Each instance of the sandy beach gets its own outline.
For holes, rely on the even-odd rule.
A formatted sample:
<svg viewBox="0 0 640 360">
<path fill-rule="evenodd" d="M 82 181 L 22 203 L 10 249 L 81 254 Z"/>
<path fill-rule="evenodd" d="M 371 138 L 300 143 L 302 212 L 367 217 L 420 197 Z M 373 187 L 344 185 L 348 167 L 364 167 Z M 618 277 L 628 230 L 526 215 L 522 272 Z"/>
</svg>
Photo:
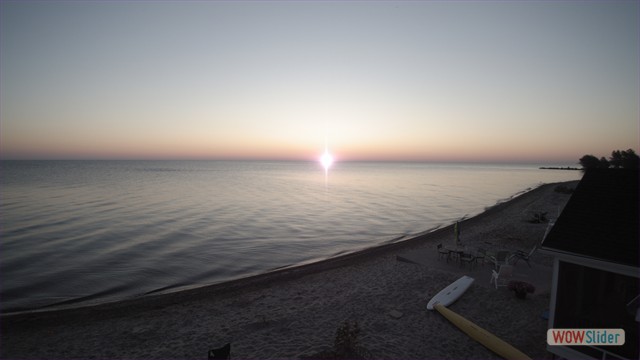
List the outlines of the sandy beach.
<svg viewBox="0 0 640 360">
<path fill-rule="evenodd" d="M 535 284 L 537 291 L 524 300 L 519 300 L 504 287 L 496 289 L 489 285 L 492 264 L 478 264 L 473 270 L 438 258 L 436 244 L 453 245 L 453 227 L 449 226 L 408 240 L 366 250 L 317 263 L 277 271 L 231 282 L 190 290 L 74 309 L 1 316 L 0 359 L 206 359 L 209 349 L 231 342 L 231 359 L 285 359 L 312 358 L 332 350 L 338 327 L 346 320 L 357 321 L 360 329 L 359 343 L 371 359 L 490 359 L 499 357 L 466 336 L 436 312 L 426 311 L 427 301 L 440 290 L 464 274 L 470 274 L 477 282 L 450 308 L 507 341 L 534 359 L 552 358 L 545 350 L 547 322 L 541 317 L 549 304 L 552 259 L 539 253 L 533 255 L 530 267 L 522 261 L 515 266 L 515 273 Z M 503 249 L 527 251 L 542 240 L 548 223 L 530 223 L 535 213 L 546 212 L 549 219 L 556 218 L 570 196 L 553 190 L 559 184 L 547 184 L 491 208 L 477 216 L 460 222 L 461 241 L 472 250 L 479 247 L 492 251 Z M 577 181 L 562 184 L 574 188 Z"/>
</svg>

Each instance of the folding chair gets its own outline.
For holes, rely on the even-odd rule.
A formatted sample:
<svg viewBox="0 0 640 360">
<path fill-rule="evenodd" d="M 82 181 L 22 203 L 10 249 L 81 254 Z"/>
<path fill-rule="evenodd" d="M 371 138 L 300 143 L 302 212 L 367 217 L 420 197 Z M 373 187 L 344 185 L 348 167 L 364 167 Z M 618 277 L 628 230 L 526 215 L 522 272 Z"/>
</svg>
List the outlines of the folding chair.
<svg viewBox="0 0 640 360">
<path fill-rule="evenodd" d="M 490 284 L 495 284 L 495 288 L 498 289 L 499 286 L 508 286 L 508 281 L 512 278 L 513 272 L 513 267 L 510 265 L 501 265 L 498 272 L 492 269 L 492 275 L 490 280 Z"/>
</svg>

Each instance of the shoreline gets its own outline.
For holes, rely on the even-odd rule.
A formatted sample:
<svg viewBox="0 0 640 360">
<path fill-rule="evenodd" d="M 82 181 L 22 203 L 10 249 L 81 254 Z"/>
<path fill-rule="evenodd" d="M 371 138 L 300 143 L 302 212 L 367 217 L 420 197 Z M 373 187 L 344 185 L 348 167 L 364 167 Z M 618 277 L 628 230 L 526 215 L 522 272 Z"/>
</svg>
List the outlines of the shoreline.
<svg viewBox="0 0 640 360">
<path fill-rule="evenodd" d="M 42 314 L 58 312 L 71 312 L 101 308 L 107 310 L 112 307 L 117 308 L 124 306 L 138 306 L 151 301 L 160 303 L 173 301 L 164 301 L 159 297 L 177 297 L 183 294 L 186 299 L 206 293 L 233 290 L 247 286 L 253 286 L 262 282 L 269 282 L 299 276 L 303 276 L 309 273 L 320 272 L 347 265 L 348 261 L 362 261 L 389 251 L 401 250 L 403 247 L 412 246 L 419 242 L 429 241 L 429 237 L 445 233 L 449 234 L 453 231 L 454 223 L 443 226 L 437 226 L 413 235 L 404 235 L 397 240 L 392 239 L 385 242 L 362 249 L 352 251 L 320 260 L 307 263 L 287 265 L 257 274 L 213 284 L 192 287 L 175 291 L 163 292 L 159 290 L 133 297 L 103 302 L 89 303 L 65 306 L 56 304 L 47 305 L 39 308 L 25 309 L 20 309 L 16 311 L 0 312 L 0 318 L 34 314 Z M 507 198 L 499 200 L 493 205 L 485 207 L 485 210 L 478 214 L 469 217 L 465 215 L 458 220 L 460 224 L 490 215 L 518 198 L 550 186 L 555 186 L 562 183 L 543 184 L 535 188 L 529 188 L 514 194 Z"/>
<path fill-rule="evenodd" d="M 449 241 L 453 233 L 453 223 L 410 238 L 361 250 L 312 263 L 283 268 L 231 281 L 189 289 L 99 304 L 62 309 L 45 309 L 0 315 L 1 332 L 3 347 L 1 357 L 49 357 L 66 358 L 86 354 L 86 349 L 92 349 L 92 356 L 111 358 L 117 357 L 142 358 L 134 351 L 125 356 L 118 351 L 111 357 L 89 340 L 76 340 L 72 345 L 68 344 L 70 337 L 80 328 L 90 328 L 89 333 L 99 337 L 136 318 L 133 334 L 152 331 L 143 324 L 162 322 L 164 316 L 180 321 L 188 317 L 190 324 L 173 330 L 179 332 L 197 331 L 200 340 L 212 344 L 202 344 L 197 353 L 206 354 L 206 347 L 216 347 L 215 337 L 234 340 L 233 358 L 239 353 L 246 358 L 291 357 L 291 352 L 297 357 L 320 351 L 333 341 L 336 323 L 322 317 L 323 313 L 331 312 L 331 317 L 338 316 L 326 306 L 346 295 L 330 296 L 335 290 L 322 291 L 315 288 L 337 286 L 335 294 L 368 292 L 372 291 L 366 283 L 406 273 L 403 278 L 414 286 L 421 284 L 425 276 L 422 267 L 399 265 L 395 258 L 397 253 L 433 246 L 436 242 Z M 324 341 L 305 339 L 296 342 L 319 342 L 317 346 L 298 344 L 284 354 L 275 350 L 276 355 L 254 356 L 265 350 L 262 338 L 248 342 L 243 350 L 234 351 L 238 343 L 274 326 L 271 332 L 287 334 L 301 324 L 296 320 L 288 320 L 287 326 L 269 321 L 264 307 L 252 307 L 259 300 L 279 296 L 284 300 L 270 305 L 269 311 L 278 313 L 278 317 L 286 317 L 280 308 L 290 307 L 300 311 L 299 304 L 313 304 L 323 309 L 319 319 L 322 323 Z M 509 240 L 500 227 L 494 228 L 486 222 L 510 220 L 513 214 L 502 214 L 511 211 L 521 217 L 540 198 L 550 194 L 560 198 L 568 195 L 552 194 L 557 185 L 577 182 L 578 181 L 545 184 L 497 203 L 479 214 L 460 221 L 463 239 L 474 236 L 477 243 L 486 243 L 485 237 L 497 233 Z M 222 335 L 211 335 L 216 326 L 203 331 L 210 337 L 195 330 L 198 317 L 206 317 L 213 312 L 221 316 L 238 304 L 246 303 L 248 308 L 242 318 L 253 326 L 227 326 Z M 431 288 L 428 292 L 434 291 L 450 280 L 457 269 L 442 268 L 442 264 L 434 263 Z M 46 355 L 28 352 L 35 343 L 43 342 L 39 334 L 57 332 L 59 341 L 68 342 L 63 345 L 57 341 Z M 193 358 L 190 354 L 176 355 L 176 350 L 165 345 L 153 350 L 152 358 Z M 367 311 L 355 310 L 358 306 L 345 306 L 365 319 L 365 323 L 372 322 L 376 330 L 374 315 Z M 356 283 L 348 286 L 331 285 L 350 278 Z M 520 247 L 529 246 L 531 240 L 523 239 L 516 244 Z M 164 333 L 151 338 L 172 338 L 171 333 Z M 418 305 L 405 301 L 404 306 L 412 308 Z M 319 316 L 304 312 L 301 318 Z M 514 227 L 523 227 L 521 218 Z M 536 297 L 539 306 L 545 306 L 543 301 Z M 314 297 L 304 296 L 308 292 L 314 292 Z M 374 341 L 369 343 L 369 348 L 377 346 Z M 540 226 L 536 226 L 536 232 L 544 231 Z M 209 319 L 212 325 L 220 320 Z M 490 231 L 477 232 L 488 227 Z M 428 357 L 440 355 L 432 352 Z M 163 324 L 167 329 L 174 325 Z M 379 289 L 380 295 L 388 293 Z M 364 307 L 370 305 L 356 302 Z M 542 261 L 541 266 L 549 265 Z M 538 296 L 544 298 L 544 293 Z"/>
</svg>

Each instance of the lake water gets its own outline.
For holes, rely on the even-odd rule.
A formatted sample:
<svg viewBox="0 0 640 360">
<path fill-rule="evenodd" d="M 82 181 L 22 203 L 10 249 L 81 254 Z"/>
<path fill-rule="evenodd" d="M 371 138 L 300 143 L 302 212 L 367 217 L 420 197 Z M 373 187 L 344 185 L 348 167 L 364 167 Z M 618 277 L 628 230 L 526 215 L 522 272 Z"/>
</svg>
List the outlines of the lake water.
<svg viewBox="0 0 640 360">
<path fill-rule="evenodd" d="M 315 162 L 189 161 L 2 161 L 0 171 L 1 198 L 0 211 L 0 297 L 3 312 L 50 306 L 67 306 L 114 300 L 217 283 L 268 271 L 275 268 L 319 260 L 396 240 L 447 225 L 459 219 L 480 213 L 486 208 L 540 184 L 580 179 L 582 172 L 542 170 L 532 165 L 482 165 L 395 163 L 337 163 L 327 172 Z"/>
</svg>

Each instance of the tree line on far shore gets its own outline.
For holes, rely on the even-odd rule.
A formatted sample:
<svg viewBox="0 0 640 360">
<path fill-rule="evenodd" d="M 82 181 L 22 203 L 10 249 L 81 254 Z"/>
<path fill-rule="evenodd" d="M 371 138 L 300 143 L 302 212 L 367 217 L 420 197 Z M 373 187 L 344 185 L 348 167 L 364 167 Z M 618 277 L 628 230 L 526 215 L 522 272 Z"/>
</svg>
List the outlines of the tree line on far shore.
<svg viewBox="0 0 640 360">
<path fill-rule="evenodd" d="M 629 149 L 625 151 L 617 150 L 613 151 L 609 160 L 602 156 L 599 160 L 595 155 L 584 155 L 579 161 L 584 170 L 601 168 L 600 169 L 614 168 L 637 169 L 639 168 L 640 161 L 640 157 L 635 153 L 633 149 Z"/>
</svg>

